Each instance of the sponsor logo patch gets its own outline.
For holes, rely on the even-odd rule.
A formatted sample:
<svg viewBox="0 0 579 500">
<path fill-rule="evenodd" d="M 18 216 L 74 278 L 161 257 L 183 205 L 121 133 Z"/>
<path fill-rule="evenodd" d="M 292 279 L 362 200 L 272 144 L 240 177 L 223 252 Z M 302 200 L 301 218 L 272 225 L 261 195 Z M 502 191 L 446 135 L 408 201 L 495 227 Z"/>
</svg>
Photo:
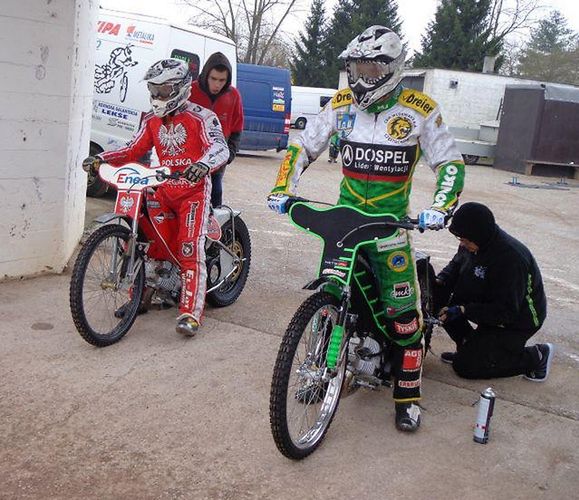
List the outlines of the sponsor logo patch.
<svg viewBox="0 0 579 500">
<path fill-rule="evenodd" d="M 405 232 L 401 232 L 396 236 L 387 240 L 379 240 L 376 244 L 376 248 L 378 252 L 384 252 L 386 251 L 404 247 L 407 243 L 407 236 Z"/>
<path fill-rule="evenodd" d="M 386 136 L 393 140 L 395 142 L 402 142 L 409 136 L 413 129 L 415 124 L 413 119 L 410 115 L 401 113 L 389 118 L 386 124 Z"/>
<path fill-rule="evenodd" d="M 404 352 L 402 366 L 402 370 L 408 372 L 412 372 L 420 370 L 422 363 L 422 349 L 405 349 Z"/>
<path fill-rule="evenodd" d="M 184 257 L 190 257 L 193 253 L 193 244 L 190 242 L 186 242 L 182 244 L 181 252 Z"/>
<path fill-rule="evenodd" d="M 394 322 L 394 327 L 395 331 L 399 334 L 404 335 L 415 333 L 418 329 L 418 322 L 415 317 L 410 323 L 404 323 Z"/>
<path fill-rule="evenodd" d="M 408 267 L 408 256 L 406 252 L 400 251 L 396 251 L 388 256 L 387 263 L 388 267 L 392 270 L 396 272 L 401 272 L 405 271 Z"/>
<path fill-rule="evenodd" d="M 397 384 L 399 387 L 404 388 L 415 388 L 420 386 L 420 380 L 407 381 L 403 380 L 399 380 Z"/>
<path fill-rule="evenodd" d="M 275 190 L 280 192 L 280 188 L 287 189 L 293 170 L 293 168 L 301 151 L 301 148 L 294 144 L 290 144 L 287 149 L 286 155 L 285 155 L 279 170 L 277 179 L 275 185 Z"/>
<path fill-rule="evenodd" d="M 323 270 L 321 274 L 324 275 L 333 275 L 337 276 L 341 278 L 345 278 L 346 274 L 345 272 L 339 270 L 327 268 Z"/>
<path fill-rule="evenodd" d="M 402 299 L 407 298 L 412 296 L 413 290 L 409 282 L 403 282 L 401 283 L 397 283 L 393 285 L 393 290 L 391 294 L 394 299 Z"/>
<path fill-rule="evenodd" d="M 448 202 L 447 195 L 451 192 L 455 182 L 458 171 L 457 165 L 452 164 L 448 164 L 446 168 L 445 174 L 440 188 L 435 196 L 433 208 L 444 208 Z"/>
<path fill-rule="evenodd" d="M 415 110 L 424 116 L 428 116 L 432 112 L 436 106 L 436 103 L 426 95 L 414 90 L 410 89 L 406 89 L 401 93 L 400 100 L 403 104 L 410 108 Z"/>
<path fill-rule="evenodd" d="M 351 90 L 349 88 L 338 91 L 334 96 L 331 101 L 332 110 L 336 108 L 352 104 L 353 98 L 352 100 L 352 95 Z"/>
<path fill-rule="evenodd" d="M 486 272 L 486 267 L 482 266 L 476 266 L 474 269 L 474 273 L 475 277 L 479 278 L 484 280 Z"/>
<path fill-rule="evenodd" d="M 416 306 L 414 302 L 413 302 L 408 303 L 408 304 L 397 307 L 387 306 L 386 309 L 386 314 L 389 316 L 393 316 L 400 313 L 409 311 L 415 308 Z"/>
<path fill-rule="evenodd" d="M 350 141 L 343 141 L 341 148 L 342 162 L 345 175 L 349 175 L 355 177 L 361 175 L 365 176 L 367 175 L 379 177 L 389 177 L 397 181 L 407 180 L 412 166 L 415 162 L 418 150 L 417 146 L 407 146 L 375 145 Z"/>
</svg>

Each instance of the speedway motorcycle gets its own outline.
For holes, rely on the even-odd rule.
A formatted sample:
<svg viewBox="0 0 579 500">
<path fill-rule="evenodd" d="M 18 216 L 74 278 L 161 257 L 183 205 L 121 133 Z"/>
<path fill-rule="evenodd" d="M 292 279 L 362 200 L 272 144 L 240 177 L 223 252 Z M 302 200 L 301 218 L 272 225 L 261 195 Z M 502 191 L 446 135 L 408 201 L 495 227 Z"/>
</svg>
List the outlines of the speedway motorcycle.
<svg viewBox="0 0 579 500">
<path fill-rule="evenodd" d="M 73 269 L 70 285 L 70 308 L 75 326 L 84 340 L 98 347 L 108 346 L 120 340 L 130 329 L 139 313 L 152 306 L 163 307 L 178 306 L 181 284 L 180 271 L 176 248 L 177 220 L 172 213 L 162 211 L 154 195 L 154 189 L 169 179 L 180 179 L 181 173 L 172 173 L 168 167 L 150 168 L 137 163 L 130 163 L 119 168 L 103 163 L 98 171 L 101 179 L 116 188 L 117 194 L 114 212 L 99 216 L 95 222 L 101 225 L 87 239 L 80 250 Z M 248 276 L 251 257 L 251 244 L 248 230 L 238 211 L 225 206 L 212 208 L 206 241 L 207 291 L 206 300 L 214 306 L 223 307 L 235 302 L 243 290 Z"/>
<path fill-rule="evenodd" d="M 324 243 L 318 277 L 303 288 L 316 291 L 300 305 L 289 324 L 281 342 L 274 369 L 270 397 L 270 420 L 273 437 L 280 452 L 290 459 L 301 459 L 312 453 L 322 442 L 336 413 L 341 395 L 349 395 L 360 387 L 374 390 L 382 386 L 390 386 L 393 345 L 386 330 L 377 283 L 364 251 L 364 245 L 386 243 L 399 236 L 402 230 L 411 230 L 417 228 L 417 221 L 410 219 L 399 220 L 393 215 L 370 215 L 348 206 L 334 206 L 322 209 L 316 208 L 303 199 L 295 198 L 288 214 L 294 225 L 322 239 Z M 439 322 L 432 316 L 434 271 L 426 254 L 416 251 L 416 258 L 426 351 L 429 347 L 433 326 Z"/>
</svg>

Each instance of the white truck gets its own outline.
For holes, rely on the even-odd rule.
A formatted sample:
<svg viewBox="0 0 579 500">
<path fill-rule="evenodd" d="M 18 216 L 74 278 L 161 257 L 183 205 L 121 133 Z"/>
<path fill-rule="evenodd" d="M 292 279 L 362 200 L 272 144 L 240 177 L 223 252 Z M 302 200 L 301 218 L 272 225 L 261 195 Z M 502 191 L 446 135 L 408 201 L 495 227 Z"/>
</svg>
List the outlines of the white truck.
<svg viewBox="0 0 579 500">
<path fill-rule="evenodd" d="M 334 95 L 338 89 L 296 86 L 292 86 L 291 91 L 292 98 L 291 105 L 291 114 L 290 125 L 298 129 L 304 129 L 308 120 L 313 118 L 320 112 L 322 108 Z"/>
<path fill-rule="evenodd" d="M 236 44 L 228 38 L 199 29 L 148 16 L 101 9 L 97 26 L 97 35 L 90 154 L 94 155 L 104 151 L 116 149 L 124 146 L 138 130 L 143 116 L 150 110 L 149 94 L 142 78 L 149 67 L 158 60 L 171 57 L 187 61 L 195 79 L 209 56 L 218 50 L 228 58 L 232 66 L 232 83 L 236 84 Z M 87 193 L 92 196 L 102 196 L 108 187 L 97 178 L 89 178 Z"/>
</svg>

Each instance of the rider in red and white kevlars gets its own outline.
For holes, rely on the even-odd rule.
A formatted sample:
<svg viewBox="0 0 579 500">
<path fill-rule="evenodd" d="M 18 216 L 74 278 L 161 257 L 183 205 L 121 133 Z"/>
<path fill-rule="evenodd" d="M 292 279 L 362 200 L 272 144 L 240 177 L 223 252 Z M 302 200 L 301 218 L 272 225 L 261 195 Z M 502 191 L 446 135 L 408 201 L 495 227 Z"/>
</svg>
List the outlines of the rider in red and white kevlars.
<svg viewBox="0 0 579 500">
<path fill-rule="evenodd" d="M 97 156 L 88 158 L 83 162 L 95 172 L 102 161 L 117 166 L 137 161 L 154 146 L 161 165 L 168 167 L 174 172 L 181 172 L 185 175 L 178 180 L 170 179 L 158 188 L 155 196 L 164 209 L 174 212 L 179 221 L 178 244 L 182 283 L 180 310 L 176 331 L 192 337 L 198 330 L 204 308 L 207 276 L 205 264 L 205 242 L 210 206 L 211 174 L 224 166 L 229 158 L 229 152 L 218 117 L 211 111 L 188 101 L 191 90 L 192 78 L 186 63 L 173 59 L 164 59 L 149 68 L 143 79 L 147 82 L 152 110 L 143 120 L 140 130 L 128 145 L 120 150 L 101 153 Z"/>
</svg>

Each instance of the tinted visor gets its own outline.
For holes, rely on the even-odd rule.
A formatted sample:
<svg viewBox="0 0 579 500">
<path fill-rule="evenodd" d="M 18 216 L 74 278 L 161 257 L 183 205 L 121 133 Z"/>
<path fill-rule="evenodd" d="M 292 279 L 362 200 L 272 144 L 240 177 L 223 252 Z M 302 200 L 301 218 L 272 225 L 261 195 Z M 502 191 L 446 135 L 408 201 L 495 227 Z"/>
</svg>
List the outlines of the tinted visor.
<svg viewBox="0 0 579 500">
<path fill-rule="evenodd" d="M 159 84 L 155 84 L 148 82 L 147 84 L 151 97 L 155 99 L 166 100 L 176 96 L 178 94 L 179 86 L 178 82 Z"/>
<path fill-rule="evenodd" d="M 385 62 L 377 60 L 369 60 L 360 59 L 347 61 L 349 83 L 354 84 L 360 80 L 370 85 L 387 81 L 393 72 L 393 71 L 389 64 Z"/>
</svg>

